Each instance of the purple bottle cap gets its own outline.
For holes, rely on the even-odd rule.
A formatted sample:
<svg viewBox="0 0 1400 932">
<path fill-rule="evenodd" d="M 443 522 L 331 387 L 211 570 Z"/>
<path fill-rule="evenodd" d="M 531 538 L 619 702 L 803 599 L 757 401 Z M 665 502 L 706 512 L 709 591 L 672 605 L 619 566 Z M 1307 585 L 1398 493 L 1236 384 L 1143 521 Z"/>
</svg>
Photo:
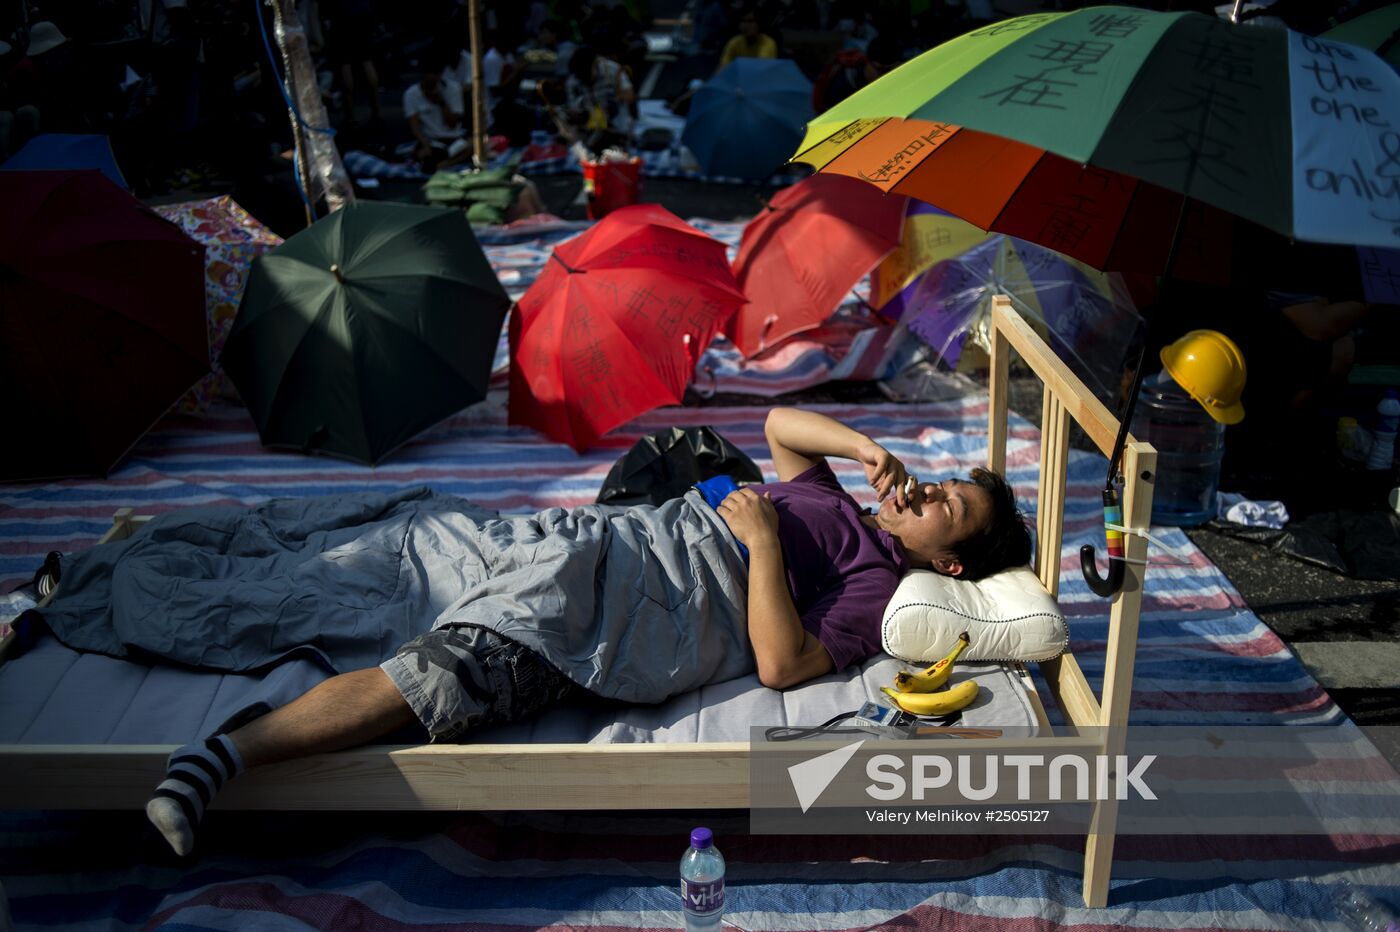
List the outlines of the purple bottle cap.
<svg viewBox="0 0 1400 932">
<path fill-rule="evenodd" d="M 698 849 L 705 849 L 711 847 L 713 840 L 713 833 L 709 828 L 703 827 L 698 827 L 693 829 L 690 835 L 690 842 L 692 847 Z"/>
</svg>

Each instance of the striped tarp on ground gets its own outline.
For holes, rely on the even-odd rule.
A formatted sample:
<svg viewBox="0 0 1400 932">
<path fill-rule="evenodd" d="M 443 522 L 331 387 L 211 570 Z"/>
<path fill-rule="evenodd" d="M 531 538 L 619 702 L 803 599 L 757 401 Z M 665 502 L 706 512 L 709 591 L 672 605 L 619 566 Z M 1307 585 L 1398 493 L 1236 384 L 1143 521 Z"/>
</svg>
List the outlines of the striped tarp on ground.
<svg viewBox="0 0 1400 932">
<path fill-rule="evenodd" d="M 178 864 L 149 836 L 138 813 L 11 815 L 0 821 L 0 875 L 20 929 L 329 929 L 676 928 L 676 864 L 692 824 L 710 824 L 730 864 L 729 917 L 743 929 L 951 929 L 955 930 L 1296 929 L 1339 931 L 1329 899 L 1343 877 L 1392 902 L 1400 902 L 1400 840 L 1389 838 L 1120 838 L 1108 910 L 1080 908 L 1081 838 L 929 837 L 750 837 L 745 814 L 236 814 L 215 813 L 194 862 Z M 28 574 L 49 548 L 70 551 L 92 544 L 118 506 L 153 514 L 190 505 L 428 484 L 510 512 L 591 502 L 613 460 L 639 435 L 670 425 L 712 424 L 772 473 L 762 436 L 763 407 L 666 408 L 649 413 L 583 456 L 505 423 L 503 394 L 492 397 L 427 433 L 377 469 L 262 450 L 245 411 L 221 408 L 201 419 L 174 415 L 152 432 L 109 480 L 0 487 L 0 579 Z M 1160 531 L 1175 554 L 1154 553 L 1149 575 L 1132 719 L 1142 723 L 1294 722 L 1347 724 L 1327 695 L 1182 533 Z M 883 441 L 918 474 L 934 477 L 966 469 L 985 460 L 987 398 L 978 396 L 942 404 L 815 407 Z M 1097 684 L 1107 635 L 1106 605 L 1088 592 L 1069 557 L 1101 534 L 1097 489 L 1103 461 L 1079 452 L 1071 457 L 1063 594 L 1076 655 Z M 1038 436 L 1032 424 L 1012 418 L 1007 469 L 1025 508 L 1035 510 Z M 859 470 L 837 463 L 839 477 L 867 504 Z"/>
</svg>

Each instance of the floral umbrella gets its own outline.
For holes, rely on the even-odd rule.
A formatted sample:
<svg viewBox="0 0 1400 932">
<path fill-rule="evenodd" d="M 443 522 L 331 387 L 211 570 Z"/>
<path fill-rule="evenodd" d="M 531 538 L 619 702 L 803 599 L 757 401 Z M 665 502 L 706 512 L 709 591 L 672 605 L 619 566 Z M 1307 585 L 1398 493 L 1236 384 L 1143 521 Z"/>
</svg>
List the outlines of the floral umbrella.
<svg viewBox="0 0 1400 932">
<path fill-rule="evenodd" d="M 220 402 L 240 402 L 238 394 L 217 362 L 239 306 L 253 260 L 284 241 L 252 216 L 228 195 L 214 198 L 155 207 L 156 212 L 179 227 L 191 238 L 205 245 L 205 309 L 210 357 L 215 361 L 213 371 L 194 386 L 181 399 L 176 409 L 191 413 L 201 412 Z"/>
</svg>

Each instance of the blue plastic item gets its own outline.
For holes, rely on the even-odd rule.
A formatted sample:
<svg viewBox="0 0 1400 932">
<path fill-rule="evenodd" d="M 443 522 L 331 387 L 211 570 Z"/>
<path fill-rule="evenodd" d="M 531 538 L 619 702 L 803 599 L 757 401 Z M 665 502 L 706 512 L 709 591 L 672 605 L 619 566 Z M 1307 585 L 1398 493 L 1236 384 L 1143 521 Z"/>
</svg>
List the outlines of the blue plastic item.
<svg viewBox="0 0 1400 932">
<path fill-rule="evenodd" d="M 67 170 L 93 169 L 101 172 L 125 191 L 131 188 L 120 171 L 107 136 L 98 134 L 50 134 L 37 135 L 0 166 L 4 171 Z"/>
<path fill-rule="evenodd" d="M 1366 461 L 1366 467 L 1371 470 L 1389 470 L 1393 462 L 1395 442 L 1397 431 L 1400 426 L 1400 400 L 1395 389 L 1389 389 L 1377 406 L 1374 429 L 1372 433 L 1373 440 Z"/>
</svg>

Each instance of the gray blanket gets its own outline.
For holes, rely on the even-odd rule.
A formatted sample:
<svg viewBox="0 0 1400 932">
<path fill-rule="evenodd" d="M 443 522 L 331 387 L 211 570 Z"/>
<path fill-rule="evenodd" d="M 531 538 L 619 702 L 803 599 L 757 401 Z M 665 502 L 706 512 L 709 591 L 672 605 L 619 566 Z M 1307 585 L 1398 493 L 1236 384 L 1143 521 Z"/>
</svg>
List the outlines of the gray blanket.
<svg viewBox="0 0 1400 932">
<path fill-rule="evenodd" d="M 552 508 L 525 517 L 503 517 L 460 498 L 420 488 L 389 494 L 361 494 L 274 501 L 253 508 L 199 507 L 162 515 L 132 538 L 89 549 L 65 561 L 59 592 L 42 614 L 58 638 L 72 647 L 129 659 L 157 659 L 225 671 L 253 671 L 308 652 L 339 673 L 372 666 L 393 655 L 402 643 L 435 627 L 480 624 L 533 648 L 579 684 L 600 695 L 632 702 L 656 702 L 707 683 L 734 678 L 754 670 L 745 624 L 747 571 L 731 533 L 694 491 L 661 506 Z"/>
</svg>

